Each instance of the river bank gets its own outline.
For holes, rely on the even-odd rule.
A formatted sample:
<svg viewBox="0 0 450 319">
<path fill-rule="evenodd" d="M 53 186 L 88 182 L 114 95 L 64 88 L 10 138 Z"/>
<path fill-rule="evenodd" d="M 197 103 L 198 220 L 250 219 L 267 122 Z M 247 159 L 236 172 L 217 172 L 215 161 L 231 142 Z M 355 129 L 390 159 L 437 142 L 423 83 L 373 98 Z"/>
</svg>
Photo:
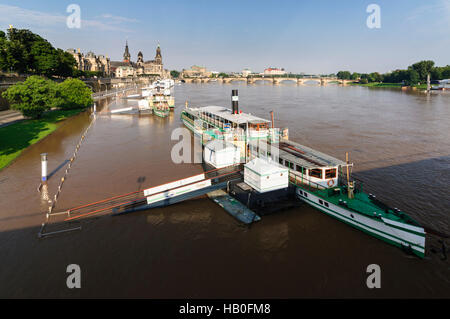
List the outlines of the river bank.
<svg viewBox="0 0 450 319">
<path fill-rule="evenodd" d="M 417 85 L 411 86 L 406 86 L 400 83 L 384 83 L 380 82 L 364 83 L 353 82 L 346 84 L 348 85 L 361 86 L 365 87 L 384 88 L 396 88 L 403 89 L 401 88 L 413 89 L 426 90 L 428 85 L 424 84 Z"/>
<path fill-rule="evenodd" d="M 41 119 L 28 119 L 6 126 L 0 128 L 0 170 L 1 170 L 17 158 L 25 149 L 41 140 L 52 133 L 67 119 L 86 110 L 84 109 L 75 109 L 71 110 L 56 110 L 45 113 Z"/>
</svg>

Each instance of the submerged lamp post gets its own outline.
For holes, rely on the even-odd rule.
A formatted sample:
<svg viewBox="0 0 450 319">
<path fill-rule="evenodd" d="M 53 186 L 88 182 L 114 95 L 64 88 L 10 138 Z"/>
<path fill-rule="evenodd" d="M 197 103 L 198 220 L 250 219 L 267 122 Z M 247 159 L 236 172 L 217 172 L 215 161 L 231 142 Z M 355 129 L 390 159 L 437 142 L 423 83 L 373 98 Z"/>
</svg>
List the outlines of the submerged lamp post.
<svg viewBox="0 0 450 319">
<path fill-rule="evenodd" d="M 47 153 L 42 153 L 41 156 L 41 180 L 42 184 L 46 184 L 47 182 Z"/>
</svg>

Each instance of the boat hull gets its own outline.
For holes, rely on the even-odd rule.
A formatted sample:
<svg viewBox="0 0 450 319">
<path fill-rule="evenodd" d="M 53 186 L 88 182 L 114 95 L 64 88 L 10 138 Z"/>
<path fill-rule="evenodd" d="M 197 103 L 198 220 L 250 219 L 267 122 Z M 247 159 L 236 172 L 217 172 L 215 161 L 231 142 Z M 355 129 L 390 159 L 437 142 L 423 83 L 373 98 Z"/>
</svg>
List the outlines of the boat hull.
<svg viewBox="0 0 450 319">
<path fill-rule="evenodd" d="M 425 233 L 422 228 L 408 225 L 401 225 L 397 226 L 391 222 L 389 223 L 381 218 L 371 218 L 327 201 L 324 198 L 317 196 L 312 192 L 298 186 L 296 188 L 296 197 L 322 212 L 343 222 L 368 234 L 395 246 L 409 250 L 421 258 L 424 258 L 425 252 Z M 324 206 L 326 202 L 328 207 Z M 318 201 L 321 200 L 323 204 Z"/>
<path fill-rule="evenodd" d="M 169 112 L 171 112 L 167 109 L 168 110 L 163 110 L 153 109 L 154 116 L 155 115 L 159 117 L 164 118 L 169 116 Z"/>
</svg>

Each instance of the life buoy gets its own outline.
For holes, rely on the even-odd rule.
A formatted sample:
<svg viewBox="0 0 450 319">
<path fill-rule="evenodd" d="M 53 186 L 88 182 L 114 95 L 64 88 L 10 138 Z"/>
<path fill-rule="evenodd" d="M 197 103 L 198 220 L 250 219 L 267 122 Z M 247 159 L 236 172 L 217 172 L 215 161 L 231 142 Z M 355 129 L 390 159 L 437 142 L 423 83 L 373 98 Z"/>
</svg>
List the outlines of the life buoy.
<svg viewBox="0 0 450 319">
<path fill-rule="evenodd" d="M 331 187 L 334 185 L 334 181 L 335 180 L 332 179 L 328 180 L 327 184 L 330 188 Z"/>
</svg>

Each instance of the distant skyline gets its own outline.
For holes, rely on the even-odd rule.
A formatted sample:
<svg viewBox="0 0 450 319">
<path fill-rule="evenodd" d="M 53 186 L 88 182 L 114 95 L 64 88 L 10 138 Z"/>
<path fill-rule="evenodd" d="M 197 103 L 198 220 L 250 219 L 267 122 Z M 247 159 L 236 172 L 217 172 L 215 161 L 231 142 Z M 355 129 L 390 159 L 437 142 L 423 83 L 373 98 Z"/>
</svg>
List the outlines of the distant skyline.
<svg viewBox="0 0 450 319">
<path fill-rule="evenodd" d="M 257 1 L 219 0 L 174 0 L 169 2 L 155 1 L 51 1 L 41 2 L 25 0 L 21 1 L 3 1 L 0 5 L 0 29 L 5 31 L 10 24 L 17 28 L 25 28 L 41 35 L 59 49 L 79 48 L 85 53 L 92 51 L 96 54 L 106 54 L 114 61 L 121 60 L 127 40 L 132 58 L 136 62 L 138 52 L 143 51 L 145 61 L 154 59 L 157 43 L 161 44 L 164 68 L 180 70 L 195 65 L 201 65 L 215 71 L 241 71 L 244 67 L 260 73 L 267 67 L 278 67 L 294 73 L 315 73 L 328 74 L 343 70 L 354 72 L 378 72 L 382 73 L 407 66 L 421 60 L 433 60 L 439 66 L 450 64 L 450 0 L 342 1 L 309 1 L 287 0 L 282 1 L 264 0 Z M 381 28 L 369 29 L 365 23 L 369 15 L 366 11 L 367 6 L 373 3 L 381 7 Z M 68 28 L 65 21 L 70 14 L 66 12 L 67 6 L 73 3 L 81 7 L 81 28 Z"/>
</svg>

